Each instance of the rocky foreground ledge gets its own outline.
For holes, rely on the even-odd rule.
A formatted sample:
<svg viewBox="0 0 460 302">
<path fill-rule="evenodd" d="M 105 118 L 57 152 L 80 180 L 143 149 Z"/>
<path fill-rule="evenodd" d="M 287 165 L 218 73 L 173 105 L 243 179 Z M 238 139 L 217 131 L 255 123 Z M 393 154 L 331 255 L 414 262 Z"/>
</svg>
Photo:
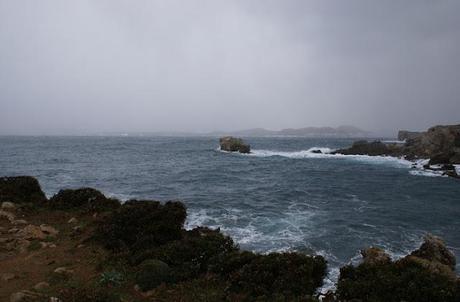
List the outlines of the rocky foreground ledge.
<svg viewBox="0 0 460 302">
<path fill-rule="evenodd" d="M 386 143 L 379 141 L 367 142 L 369 141 L 357 141 L 349 148 L 337 150 L 333 154 L 356 155 L 385 156 L 403 157 L 413 161 L 423 159 L 429 160 L 424 166 L 424 168 L 430 170 L 440 171 L 449 176 L 453 177 L 460 178 L 454 165 L 460 165 L 460 125 L 450 125 L 446 126 L 436 126 L 429 129 L 425 132 L 418 132 L 400 131 L 397 138 L 405 140 L 404 143 Z"/>
<path fill-rule="evenodd" d="M 263 255 L 240 250 L 233 240 L 219 231 L 201 227 L 185 231 L 186 208 L 181 202 L 161 202 L 142 200 L 131 200 L 122 204 L 118 200 L 108 198 L 95 189 L 87 188 L 63 190 L 48 200 L 33 177 L 0 177 L 0 301 L 99 301 L 318 301 L 320 297 L 324 301 L 432 301 L 460 301 L 460 282 L 454 271 L 455 258 L 440 238 L 428 235 L 420 248 L 402 259 L 393 262 L 383 250 L 372 248 L 363 251 L 363 262 L 357 266 L 342 267 L 336 291 L 321 295 L 317 293 L 326 275 L 327 265 L 324 257 L 297 253 L 274 253 Z"/>
</svg>

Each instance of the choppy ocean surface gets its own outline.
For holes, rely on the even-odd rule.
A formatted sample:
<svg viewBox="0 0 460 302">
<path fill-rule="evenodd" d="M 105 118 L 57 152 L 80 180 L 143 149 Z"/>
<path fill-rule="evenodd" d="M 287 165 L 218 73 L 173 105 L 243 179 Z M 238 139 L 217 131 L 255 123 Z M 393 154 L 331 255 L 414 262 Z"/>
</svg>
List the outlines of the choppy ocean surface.
<svg viewBox="0 0 460 302">
<path fill-rule="evenodd" d="M 182 138 L 174 137 L 0 137 L 0 176 L 31 175 L 37 177 L 48 197 L 63 188 L 94 187 L 109 195 L 125 200 L 132 198 L 145 198 L 159 200 L 182 200 L 188 208 L 187 228 L 202 225 L 220 229 L 235 239 L 242 248 L 262 252 L 292 250 L 318 253 L 325 256 L 329 262 L 330 272 L 326 287 L 336 280 L 339 266 L 360 259 L 359 250 L 368 246 L 379 246 L 389 251 L 395 259 L 418 247 L 424 234 L 429 232 L 443 237 L 460 261 L 460 181 L 430 173 L 412 167 L 411 163 L 395 158 L 314 154 L 311 148 L 321 148 L 325 152 L 352 144 L 352 139 L 268 138 L 248 138 L 254 153 L 249 155 L 234 154 L 218 151 L 218 139 L 207 137 Z"/>
</svg>

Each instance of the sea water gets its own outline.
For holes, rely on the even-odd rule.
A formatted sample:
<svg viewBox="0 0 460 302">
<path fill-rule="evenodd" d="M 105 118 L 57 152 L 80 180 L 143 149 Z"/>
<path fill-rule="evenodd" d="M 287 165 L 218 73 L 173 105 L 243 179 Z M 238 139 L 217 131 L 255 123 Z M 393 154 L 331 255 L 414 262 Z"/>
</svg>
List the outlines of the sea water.
<svg viewBox="0 0 460 302">
<path fill-rule="evenodd" d="M 331 150 L 351 145 L 352 139 L 274 138 L 245 138 L 254 151 L 248 155 L 218 151 L 218 137 L 0 137 L 0 176 L 29 175 L 37 177 L 47 195 L 51 196 L 63 188 L 93 187 L 122 200 L 138 198 L 166 201 L 177 200 L 184 202 L 188 209 L 187 228 L 202 225 L 217 228 L 234 238 L 241 248 L 264 253 L 276 251 L 296 251 L 321 254 L 328 260 L 330 270 L 325 287 L 331 287 L 337 278 L 339 267 L 360 260 L 360 250 L 369 246 L 383 247 L 395 258 L 401 257 L 419 246 L 424 235 L 429 232 L 444 238 L 449 248 L 460 258 L 460 181 L 421 169 L 423 162 L 415 166 L 406 160 L 388 157 L 330 155 Z M 321 149 L 321 154 L 313 152 Z"/>
</svg>

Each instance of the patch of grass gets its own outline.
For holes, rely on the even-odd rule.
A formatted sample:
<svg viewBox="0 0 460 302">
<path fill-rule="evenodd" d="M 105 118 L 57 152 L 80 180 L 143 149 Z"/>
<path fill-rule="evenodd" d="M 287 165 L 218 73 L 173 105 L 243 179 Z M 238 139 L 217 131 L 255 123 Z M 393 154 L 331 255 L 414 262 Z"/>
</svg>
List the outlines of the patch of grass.
<svg viewBox="0 0 460 302">
<path fill-rule="evenodd" d="M 28 247 L 28 250 L 31 251 L 36 251 L 42 248 L 42 247 L 39 241 L 35 240 L 33 240 Z"/>
<path fill-rule="evenodd" d="M 126 280 L 126 279 L 123 273 L 116 271 L 112 270 L 110 271 L 106 271 L 102 273 L 101 273 L 99 281 L 98 280 L 99 285 L 107 287 L 118 287 L 122 285 Z"/>
</svg>

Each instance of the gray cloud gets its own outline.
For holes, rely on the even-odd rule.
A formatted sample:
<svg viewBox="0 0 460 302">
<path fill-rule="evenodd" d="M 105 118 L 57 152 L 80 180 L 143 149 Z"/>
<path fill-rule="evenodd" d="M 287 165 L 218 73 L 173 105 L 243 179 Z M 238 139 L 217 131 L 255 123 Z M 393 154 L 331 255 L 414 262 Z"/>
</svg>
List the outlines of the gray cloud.
<svg viewBox="0 0 460 302">
<path fill-rule="evenodd" d="M 459 1 L 197 1 L 14 1 L 2 0 L 0 7 L 0 134 L 75 133 L 117 131 L 205 131 L 259 127 L 276 128 L 351 124 L 371 130 L 404 128 L 423 129 L 433 124 L 460 123 L 460 61 L 458 57 L 460 50 Z"/>
</svg>

